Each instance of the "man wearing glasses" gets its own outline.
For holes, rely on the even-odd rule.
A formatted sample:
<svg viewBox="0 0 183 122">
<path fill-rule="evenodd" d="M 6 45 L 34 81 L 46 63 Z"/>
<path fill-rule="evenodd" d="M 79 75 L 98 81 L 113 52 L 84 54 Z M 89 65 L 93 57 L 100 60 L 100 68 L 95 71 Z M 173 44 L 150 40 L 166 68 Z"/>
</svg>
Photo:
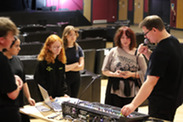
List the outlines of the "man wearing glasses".
<svg viewBox="0 0 183 122">
<path fill-rule="evenodd" d="M 137 95 L 130 104 L 124 106 L 121 110 L 122 114 L 126 116 L 133 112 L 144 100 L 148 98 L 149 100 L 149 116 L 170 121 L 173 121 L 174 117 L 177 107 L 181 105 L 183 101 L 179 101 L 180 94 L 181 80 L 183 62 L 181 45 L 177 39 L 169 34 L 166 30 L 163 22 L 161 18 L 155 15 L 151 15 L 153 16 L 148 16 L 140 23 L 139 27 L 142 28 L 142 29 L 144 33 L 144 37 L 148 39 L 151 43 L 156 43 L 157 45 L 156 49 L 152 52 L 152 51 L 148 49 L 148 47 L 142 44 L 138 47 L 138 52 L 144 54 L 149 61 L 147 72 L 146 71 L 147 76 L 145 81 L 138 93 Z"/>
<path fill-rule="evenodd" d="M 17 96 L 18 96 L 23 84 L 22 80 L 16 75 L 14 76 L 11 70 L 7 57 L 3 55 L 2 50 L 5 49 L 9 49 L 10 47 L 10 46 L 14 40 L 14 36 L 17 35 L 18 35 L 19 32 L 17 28 L 13 22 L 8 18 L 4 17 L 0 17 L 0 121 L 5 122 L 18 122 L 20 121 L 19 110 L 18 104 L 16 100 Z"/>
</svg>

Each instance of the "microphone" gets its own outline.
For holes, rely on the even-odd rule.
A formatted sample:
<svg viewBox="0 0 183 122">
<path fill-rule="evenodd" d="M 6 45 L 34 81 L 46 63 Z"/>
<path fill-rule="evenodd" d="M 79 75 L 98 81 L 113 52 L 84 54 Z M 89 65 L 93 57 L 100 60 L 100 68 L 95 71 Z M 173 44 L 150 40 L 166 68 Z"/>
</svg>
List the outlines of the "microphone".
<svg viewBox="0 0 183 122">
<path fill-rule="evenodd" d="M 149 42 L 150 43 L 149 39 L 145 38 L 144 41 L 144 45 L 143 43 L 144 46 L 148 46 Z"/>
<path fill-rule="evenodd" d="M 150 42 L 149 39 L 145 38 L 144 41 L 143 46 L 149 46 Z M 135 56 L 139 57 L 137 56 L 139 56 L 138 47 L 135 52 Z"/>
<path fill-rule="evenodd" d="M 78 98 L 80 99 L 84 94 L 88 88 L 92 85 L 95 80 L 101 77 L 101 75 L 99 74 L 94 76 L 93 75 L 91 82 L 87 85 Z"/>
</svg>

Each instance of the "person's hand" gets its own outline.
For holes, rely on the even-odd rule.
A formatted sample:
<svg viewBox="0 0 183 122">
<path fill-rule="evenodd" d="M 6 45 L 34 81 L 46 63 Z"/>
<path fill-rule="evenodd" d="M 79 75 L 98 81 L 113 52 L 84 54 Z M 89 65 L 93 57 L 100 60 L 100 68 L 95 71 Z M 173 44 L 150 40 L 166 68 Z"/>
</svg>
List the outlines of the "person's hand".
<svg viewBox="0 0 183 122">
<path fill-rule="evenodd" d="M 71 97 L 66 94 L 64 94 L 64 97 L 69 98 Z"/>
<path fill-rule="evenodd" d="M 148 50 L 148 46 L 145 46 L 143 43 L 139 45 L 138 49 L 137 54 L 144 54 L 147 60 L 148 58 L 148 61 L 152 52 L 149 48 Z"/>
<path fill-rule="evenodd" d="M 134 105 L 131 103 L 129 104 L 128 104 L 122 107 L 121 112 L 122 115 L 127 116 L 131 113 L 134 112 L 135 108 L 136 109 Z"/>
<path fill-rule="evenodd" d="M 29 99 L 28 97 L 28 101 L 31 106 L 35 106 L 35 100 L 30 97 Z"/>
<path fill-rule="evenodd" d="M 19 89 L 20 90 L 21 90 L 23 86 L 23 82 L 21 78 L 19 76 L 15 75 L 14 74 L 16 84 Z"/>
<path fill-rule="evenodd" d="M 53 97 L 51 96 L 49 96 L 51 101 L 52 99 L 53 101 Z"/>
<path fill-rule="evenodd" d="M 142 43 L 141 43 L 138 48 L 138 51 L 137 52 L 141 54 L 147 55 L 148 51 L 148 47 L 146 46 Z"/>
<path fill-rule="evenodd" d="M 121 74 L 124 79 L 128 78 L 132 76 L 132 73 L 129 71 L 125 71 L 121 72 Z"/>
<path fill-rule="evenodd" d="M 117 77 L 123 77 L 123 73 L 122 72 L 124 71 L 118 70 L 117 69 L 114 73 L 116 78 Z"/>
</svg>

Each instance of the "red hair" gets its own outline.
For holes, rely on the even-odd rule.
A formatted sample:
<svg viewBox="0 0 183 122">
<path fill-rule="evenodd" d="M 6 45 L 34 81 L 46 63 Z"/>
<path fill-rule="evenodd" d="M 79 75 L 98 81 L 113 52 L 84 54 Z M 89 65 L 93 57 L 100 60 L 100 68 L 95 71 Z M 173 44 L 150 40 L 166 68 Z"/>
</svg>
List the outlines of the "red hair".
<svg viewBox="0 0 183 122">
<path fill-rule="evenodd" d="M 133 31 L 133 30 L 126 26 L 123 26 L 119 28 L 116 32 L 114 38 L 115 45 L 122 48 L 120 38 L 121 40 L 121 38 L 124 32 L 125 34 L 129 39 L 130 37 L 131 42 L 129 46 L 130 51 L 131 50 L 136 47 L 136 37 L 134 32 Z"/>
<path fill-rule="evenodd" d="M 55 63 L 55 59 L 52 52 L 49 50 L 49 48 L 54 42 L 59 41 L 61 43 L 62 47 L 62 48 L 59 55 L 58 56 L 58 60 L 62 62 L 64 64 L 66 63 L 66 59 L 65 52 L 64 48 L 63 41 L 58 35 L 53 34 L 49 36 L 46 40 L 39 54 L 37 59 L 40 61 L 45 60 L 49 63 Z"/>
</svg>

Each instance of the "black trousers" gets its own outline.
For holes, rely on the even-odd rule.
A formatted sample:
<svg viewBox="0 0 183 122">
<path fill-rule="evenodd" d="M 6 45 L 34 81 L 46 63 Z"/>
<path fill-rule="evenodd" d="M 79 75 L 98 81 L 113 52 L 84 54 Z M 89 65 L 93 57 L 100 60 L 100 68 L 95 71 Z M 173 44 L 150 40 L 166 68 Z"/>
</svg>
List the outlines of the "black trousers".
<svg viewBox="0 0 183 122">
<path fill-rule="evenodd" d="M 125 105 L 129 103 L 133 100 L 133 96 L 132 98 L 123 98 L 118 96 L 114 94 L 109 93 L 111 92 L 112 82 L 111 80 L 108 80 L 107 88 L 106 89 L 105 104 L 111 105 L 119 107 L 123 107 Z"/>
<path fill-rule="evenodd" d="M 21 122 L 21 117 L 20 116 L 19 109 L 16 107 L 2 107 L 4 108 L 0 108 L 0 121 L 3 122 Z"/>
<path fill-rule="evenodd" d="M 80 82 L 81 78 L 80 77 L 80 73 L 78 72 L 66 72 L 66 80 L 68 88 L 68 93 L 70 97 L 72 97 L 77 98 L 80 86 Z"/>
<path fill-rule="evenodd" d="M 104 103 L 107 104 L 118 107 L 122 108 L 123 106 L 130 103 L 133 99 L 134 98 L 123 98 L 118 96 L 114 94 L 110 94 L 107 96 L 112 98 L 110 98 L 111 100 L 107 102 Z"/>
<path fill-rule="evenodd" d="M 120 97 L 115 94 L 111 94 L 110 91 L 111 91 L 112 83 L 109 79 L 108 81 L 107 88 L 106 89 L 105 104 L 106 104 L 118 107 L 122 108 L 123 106 L 130 103 L 133 99 L 133 97 L 131 98 L 124 98 Z M 134 111 L 138 111 L 138 107 L 137 109 Z"/>
<path fill-rule="evenodd" d="M 30 117 L 28 115 L 20 113 L 21 117 L 21 122 L 30 122 Z"/>
</svg>

